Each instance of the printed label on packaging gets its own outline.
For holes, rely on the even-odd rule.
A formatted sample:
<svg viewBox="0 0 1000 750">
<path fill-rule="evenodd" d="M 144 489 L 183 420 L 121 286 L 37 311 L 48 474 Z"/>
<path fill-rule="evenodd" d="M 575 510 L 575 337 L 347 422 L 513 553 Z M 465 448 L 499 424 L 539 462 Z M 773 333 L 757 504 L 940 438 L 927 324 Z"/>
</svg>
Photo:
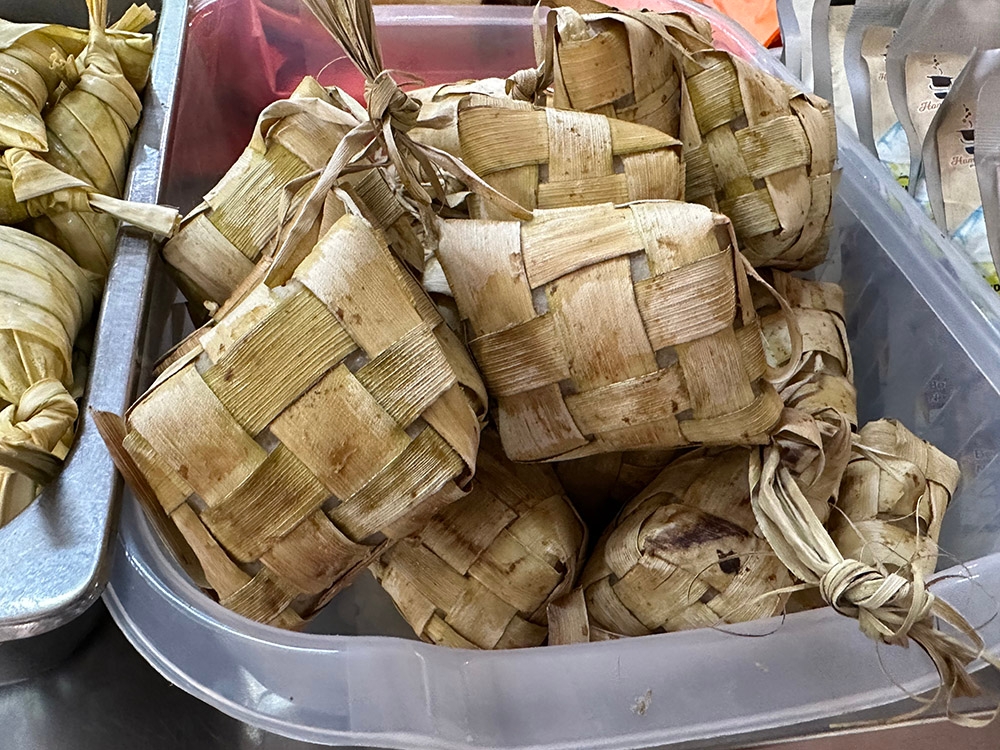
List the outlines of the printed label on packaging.
<svg viewBox="0 0 1000 750">
<path fill-rule="evenodd" d="M 961 72 L 968 60 L 968 56 L 948 53 L 940 54 L 913 54 L 907 56 L 905 65 L 906 75 L 907 105 L 911 121 L 917 134 L 918 143 L 922 144 L 937 110 L 950 91 L 954 80 Z"/>
<path fill-rule="evenodd" d="M 873 135 L 879 159 L 886 165 L 894 178 L 904 186 L 908 186 L 910 155 L 906 135 L 892 106 L 886 76 L 886 57 L 889 45 L 896 33 L 894 28 L 879 26 L 870 26 L 864 31 L 862 39 L 862 57 L 865 61 L 869 72 L 872 110 Z"/>
<path fill-rule="evenodd" d="M 992 258 L 988 242 L 975 164 L 975 143 L 976 99 L 956 103 L 939 123 L 936 138 L 945 215 L 944 220 L 947 232 L 964 251 L 986 280 L 1000 293 L 1000 282 Z"/>
</svg>

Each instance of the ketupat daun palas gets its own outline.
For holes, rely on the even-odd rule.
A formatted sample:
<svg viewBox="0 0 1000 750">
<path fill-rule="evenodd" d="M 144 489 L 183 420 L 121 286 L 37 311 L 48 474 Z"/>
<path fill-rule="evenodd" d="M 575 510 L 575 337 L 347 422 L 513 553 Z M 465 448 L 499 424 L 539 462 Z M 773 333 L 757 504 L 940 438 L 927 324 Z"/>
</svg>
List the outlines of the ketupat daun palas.
<svg viewBox="0 0 1000 750">
<path fill-rule="evenodd" d="M 486 394 L 468 356 L 413 280 L 391 254 L 380 235 L 349 205 L 302 262 L 283 265 L 284 254 L 270 269 L 272 275 L 229 306 L 215 324 L 195 333 L 196 342 L 128 412 L 122 440 L 109 446 L 140 494 L 148 487 L 145 498 L 154 515 L 167 514 L 201 563 L 207 583 L 224 605 L 248 617 L 284 627 L 298 627 L 339 587 L 390 543 L 419 529 L 433 513 L 462 495 L 475 467 Z"/>
<path fill-rule="evenodd" d="M 778 592 L 793 581 L 766 541 L 755 533 L 756 521 L 750 505 L 749 448 L 700 449 L 673 462 L 623 510 L 599 542 L 582 575 L 579 589 L 550 606 L 551 643 L 581 642 L 713 626 L 767 617 L 781 610 L 785 597 Z"/>
<path fill-rule="evenodd" d="M 69 446 L 77 417 L 71 352 L 76 335 L 89 318 L 98 292 L 97 278 L 76 266 L 62 251 L 39 238 L 15 228 L 0 227 L 0 400 L 0 527 L 20 513 L 36 496 L 40 486 L 54 477 Z"/>
<path fill-rule="evenodd" d="M 928 443 L 919 439 L 895 420 L 881 420 L 865 425 L 855 439 L 852 456 L 845 473 L 842 488 L 830 525 L 832 538 L 843 555 L 889 571 L 916 569 L 927 579 L 937 567 L 939 538 L 944 515 L 959 481 L 959 470 L 956 462 Z"/>
<path fill-rule="evenodd" d="M 547 640 L 547 605 L 571 589 L 582 566 L 586 537 L 585 529 L 549 466 L 514 464 L 503 453 L 498 436 L 490 429 L 483 434 L 472 493 L 445 508 L 417 533 L 393 546 L 370 568 L 422 640 L 455 647 L 491 649 L 539 646 Z"/>
<path fill-rule="evenodd" d="M 262 112 L 247 149 L 220 182 L 184 220 L 177 235 L 167 242 L 162 253 L 182 291 L 194 307 L 193 312 L 215 311 L 251 273 L 255 264 L 268 252 L 273 252 L 282 208 L 292 213 L 309 194 L 309 179 L 328 162 L 345 135 L 366 120 L 363 107 L 338 89 L 327 90 L 312 78 L 304 78 L 288 100 L 277 101 Z M 413 209 L 399 199 L 385 172 L 373 169 L 351 177 L 344 186 L 351 191 L 374 225 L 381 229 L 398 254 L 415 266 L 422 265 L 423 247 L 415 233 Z"/>
<path fill-rule="evenodd" d="M 438 253 L 462 317 L 474 332 L 469 344 L 499 409 L 498 426 L 507 456 L 520 461 L 563 460 L 597 453 L 708 444 L 763 443 L 778 420 L 783 404 L 768 379 L 784 376 L 766 364 L 759 323 L 752 301 L 746 263 L 737 249 L 728 220 L 703 206 L 669 201 L 648 201 L 617 208 L 609 204 L 537 211 L 531 222 L 443 221 Z"/>
<path fill-rule="evenodd" d="M 654 129 L 593 114 L 547 108 L 536 108 L 528 103 L 473 94 L 458 104 L 458 131 L 461 157 L 470 168 L 495 188 L 529 210 L 611 203 L 622 204 L 638 200 L 656 199 L 683 200 L 684 196 L 684 172 L 679 141 Z M 474 219 L 512 220 L 513 216 L 493 204 L 473 196 L 471 214 Z"/>
<path fill-rule="evenodd" d="M 832 108 L 825 101 L 795 90 L 784 82 L 725 52 L 700 43 L 698 35 L 678 34 L 673 16 L 644 11 L 619 11 L 585 0 L 565 4 L 579 7 L 587 14 L 582 16 L 571 7 L 557 10 L 556 34 L 550 35 L 538 71 L 531 71 L 541 85 L 550 81 L 555 91 L 602 84 L 590 71 L 611 69 L 612 46 L 591 41 L 578 51 L 575 42 L 589 27 L 592 40 L 606 38 L 614 28 L 630 50 L 665 44 L 682 76 L 679 129 L 666 131 L 684 142 L 688 201 L 702 203 L 731 218 L 741 249 L 754 266 L 769 266 L 790 270 L 810 268 L 825 259 L 835 177 L 836 131 Z M 590 65 L 557 63 L 566 53 L 565 48 L 589 57 Z M 554 97 L 556 106 L 574 106 L 572 97 Z M 640 68 L 643 76 L 655 76 L 660 67 Z"/>
</svg>

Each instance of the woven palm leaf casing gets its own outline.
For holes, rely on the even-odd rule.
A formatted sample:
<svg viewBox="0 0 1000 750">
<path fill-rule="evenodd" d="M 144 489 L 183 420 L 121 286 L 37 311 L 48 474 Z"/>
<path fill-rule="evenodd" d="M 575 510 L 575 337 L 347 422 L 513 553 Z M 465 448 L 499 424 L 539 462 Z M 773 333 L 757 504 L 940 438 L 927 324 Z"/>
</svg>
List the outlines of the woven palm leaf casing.
<svg viewBox="0 0 1000 750">
<path fill-rule="evenodd" d="M 726 52 L 711 49 L 709 44 L 698 45 L 698 36 L 680 35 L 668 15 L 645 12 L 598 13 L 581 16 L 571 9 L 559 9 L 559 27 L 574 28 L 578 37 L 588 28 L 593 52 L 580 52 L 581 64 L 567 67 L 565 34 L 555 36 L 555 105 L 599 111 L 558 95 L 560 88 L 595 88 L 604 80 L 614 80 L 612 59 L 621 59 L 621 52 L 610 53 L 611 41 L 599 43 L 595 40 L 619 36 L 632 49 L 658 49 L 677 64 L 681 79 L 678 129 L 638 119 L 679 137 L 684 141 L 686 170 L 686 200 L 702 203 L 731 218 L 742 251 L 755 266 L 770 266 L 790 270 L 814 267 L 825 259 L 834 181 L 833 169 L 836 157 L 836 134 L 833 110 L 827 102 L 797 91 L 785 83 Z M 671 69 L 669 65 L 642 66 L 644 77 L 664 69 Z"/>
<path fill-rule="evenodd" d="M 687 199 L 706 204 L 730 217 L 744 253 L 755 266 L 768 266 L 788 270 L 812 268 L 823 261 L 827 255 L 833 191 L 835 186 L 836 128 L 832 106 L 819 98 L 796 91 L 783 82 L 726 52 L 704 52 L 691 55 L 685 69 L 685 90 L 691 118 L 689 127 L 682 127 L 687 169 Z"/>
<path fill-rule="evenodd" d="M 370 568 L 422 640 L 442 645 L 485 649 L 541 646 L 547 637 L 546 606 L 572 588 L 583 563 L 585 530 L 549 466 L 514 464 L 504 456 L 498 437 L 490 430 L 484 434 L 472 492 L 443 510 L 424 529 L 393 546 Z"/>
<path fill-rule="evenodd" d="M 610 637 L 643 635 L 759 619 L 780 611 L 784 597 L 767 594 L 791 583 L 790 574 L 773 554 L 767 542 L 755 534 L 756 520 L 751 508 L 748 473 L 750 449 L 741 447 L 724 449 L 701 449 L 672 462 L 649 486 L 626 507 L 599 542 L 582 575 L 578 595 L 589 633 L 575 628 L 572 640 L 602 640 Z"/>
<path fill-rule="evenodd" d="M 0 526 L 5 524 L 32 502 L 41 483 L 52 478 L 68 448 L 78 410 L 71 391 L 74 385 L 72 354 L 74 339 L 91 314 L 98 289 L 94 277 L 78 268 L 62 251 L 34 235 L 9 227 L 0 227 Z"/>
<path fill-rule="evenodd" d="M 711 27 L 702 19 L 682 13 L 671 13 L 660 16 L 664 27 L 675 35 L 668 39 L 651 31 L 640 19 L 626 13 L 593 14 L 582 17 L 572 9 L 560 7 L 555 32 L 552 66 L 553 72 L 553 92 L 552 103 L 554 107 L 594 113 L 649 126 L 674 136 L 680 134 L 681 94 L 681 70 L 675 58 L 674 45 L 678 43 L 697 49 L 711 48 Z"/>
<path fill-rule="evenodd" d="M 458 104 L 458 129 L 461 154 L 467 165 L 495 188 L 528 209 L 544 209 L 607 203 L 621 204 L 636 200 L 653 199 L 683 200 L 684 178 L 680 142 L 654 129 L 593 114 L 553 109 L 536 108 L 526 102 L 472 95 Z M 506 220 L 513 218 L 501 208 L 477 198 L 472 201 L 472 218 Z"/>
<path fill-rule="evenodd" d="M 472 328 L 471 348 L 498 407 L 498 426 L 507 456 L 520 461 L 559 460 L 618 450 L 662 449 L 687 445 L 764 442 L 781 411 L 780 397 L 765 379 L 766 367 L 760 330 L 744 269 L 727 220 L 702 206 L 666 201 L 651 201 L 618 208 L 608 205 L 538 211 L 528 223 L 466 221 L 442 222 L 439 256 L 461 313 Z"/>
<path fill-rule="evenodd" d="M 462 495 L 475 466 L 486 393 L 470 359 L 414 281 L 392 256 L 379 233 L 351 211 L 337 220 L 283 284 L 260 284 L 198 335 L 197 344 L 172 366 L 128 412 L 123 447 L 111 445 L 124 469 L 150 487 L 161 510 L 171 518 L 201 562 L 207 581 L 223 605 L 253 619 L 293 628 L 325 602 L 325 595 L 382 549 L 381 539 L 396 540 L 420 528 L 435 511 Z"/>
<path fill-rule="evenodd" d="M 458 106 L 471 93 L 489 97 L 505 98 L 507 81 L 500 78 L 489 78 L 479 80 L 468 80 L 422 88 L 410 91 L 409 95 L 421 103 L 418 123 L 409 133 L 417 142 L 440 149 L 457 157 L 462 157 L 458 133 Z"/>
<path fill-rule="evenodd" d="M 304 78 L 291 97 L 265 108 L 260 117 L 252 140 L 237 162 L 183 222 L 178 234 L 164 245 L 163 255 L 182 291 L 196 309 L 207 305 L 211 311 L 223 303 L 245 280 L 266 251 L 272 250 L 283 217 L 278 214 L 283 209 L 290 214 L 309 193 L 310 184 L 302 184 L 289 199 L 285 195 L 288 184 L 324 168 L 345 134 L 367 117 L 362 106 L 338 89 L 327 90 L 312 78 Z M 351 177 L 347 186 L 370 221 L 382 230 L 395 252 L 416 268 L 422 263 L 424 250 L 416 232 L 414 221 L 396 196 L 384 170 L 369 170 Z"/>
<path fill-rule="evenodd" d="M 858 434 L 854 453 L 846 470 L 836 510 L 831 518 L 831 536 L 844 556 L 893 571 L 903 568 L 917 569 L 926 579 L 937 569 L 938 541 L 945 512 L 956 489 L 960 475 L 957 462 L 930 444 L 918 438 L 896 420 L 881 420 L 866 424 Z"/>
</svg>

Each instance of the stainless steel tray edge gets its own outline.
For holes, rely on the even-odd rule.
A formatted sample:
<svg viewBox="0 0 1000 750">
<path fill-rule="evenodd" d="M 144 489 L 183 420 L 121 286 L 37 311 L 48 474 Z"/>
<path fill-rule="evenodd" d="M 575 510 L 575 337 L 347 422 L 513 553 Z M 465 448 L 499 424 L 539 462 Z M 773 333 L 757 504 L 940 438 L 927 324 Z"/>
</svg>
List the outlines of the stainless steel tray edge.
<svg viewBox="0 0 1000 750">
<path fill-rule="evenodd" d="M 24 513 L 0 531 L 0 642 L 35 636 L 65 625 L 87 610 L 102 592 L 108 578 L 109 550 L 116 526 L 122 483 L 88 412 L 91 408 L 122 414 L 133 395 L 142 340 L 151 269 L 160 245 L 146 234 L 128 227 L 121 230 L 98 321 L 89 381 L 81 405 L 81 428 L 62 474 Z M 126 198 L 141 202 L 155 202 L 159 193 L 168 131 L 186 25 L 187 0 L 163 0 L 150 79 L 144 98 L 144 114 L 136 139 Z"/>
</svg>

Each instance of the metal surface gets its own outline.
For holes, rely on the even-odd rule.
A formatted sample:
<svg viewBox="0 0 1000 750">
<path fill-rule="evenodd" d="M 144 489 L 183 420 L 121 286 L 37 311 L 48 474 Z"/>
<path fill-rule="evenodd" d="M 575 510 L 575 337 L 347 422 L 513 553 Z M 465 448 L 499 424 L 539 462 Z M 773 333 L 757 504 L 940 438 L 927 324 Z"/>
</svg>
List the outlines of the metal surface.
<svg viewBox="0 0 1000 750">
<path fill-rule="evenodd" d="M 316 746 L 269 734 L 238 722 L 183 692 L 159 676 L 128 644 L 107 615 L 101 603 L 93 607 L 98 623 L 95 631 L 77 653 L 55 669 L 28 682 L 0 689 L 0 747 L 21 750 L 218 750 L 316 750 Z M 994 750 L 1000 746 L 1000 724 L 984 730 L 966 730 L 938 721 L 887 729 L 816 736 L 806 739 L 800 737 L 786 744 L 761 746 L 754 750 L 935 750 L 950 747 L 966 750 Z"/>
<path fill-rule="evenodd" d="M 67 624 L 87 610 L 99 596 L 107 580 L 108 551 L 115 527 L 117 502 L 122 489 L 109 456 L 90 418 L 83 418 L 77 441 L 59 478 L 24 513 L 0 531 L 0 642 L 36 636 Z M 89 383 L 81 405 L 81 415 L 91 408 L 121 413 L 131 395 L 134 373 L 134 352 L 139 350 L 149 268 L 157 246 L 145 234 L 127 229 L 122 232 L 98 323 Z M 165 124 L 173 97 L 184 27 L 186 2 L 168 2 L 159 24 L 158 42 L 126 195 L 130 200 L 152 202 L 158 193 Z M 12 658 L 10 647 L 0 652 L 0 658 L 8 664 Z M 52 20 L 61 20 L 57 8 L 50 6 Z M 9 2 L 22 10 L 30 4 Z M 39 14 L 45 9 L 30 3 Z M 59 11 L 68 5 L 60 2 Z"/>
</svg>

